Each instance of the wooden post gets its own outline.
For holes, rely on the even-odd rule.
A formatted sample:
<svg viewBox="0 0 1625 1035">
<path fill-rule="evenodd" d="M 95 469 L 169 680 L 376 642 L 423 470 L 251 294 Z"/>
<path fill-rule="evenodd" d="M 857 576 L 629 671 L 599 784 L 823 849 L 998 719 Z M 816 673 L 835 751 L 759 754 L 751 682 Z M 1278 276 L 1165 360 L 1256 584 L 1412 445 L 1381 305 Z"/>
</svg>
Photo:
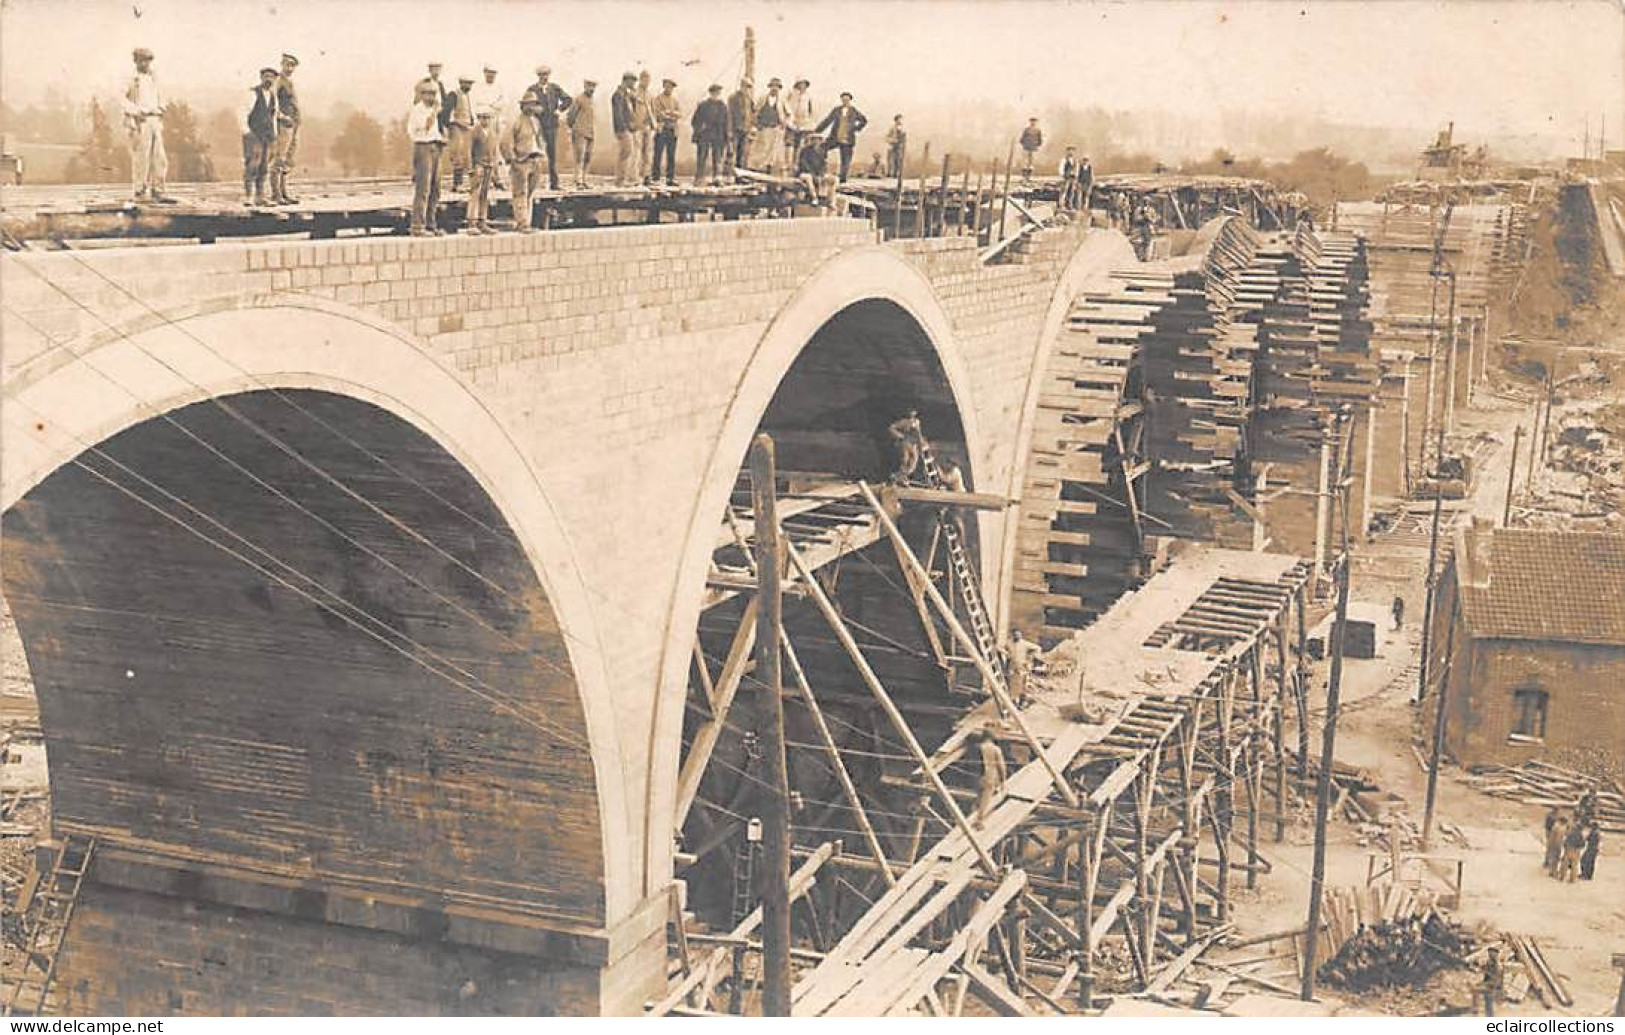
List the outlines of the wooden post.
<svg viewBox="0 0 1625 1035">
<path fill-rule="evenodd" d="M 893 239 L 900 238 L 902 234 L 902 215 L 905 184 L 903 162 L 899 161 L 897 171 L 896 194 L 896 205 L 893 217 Z"/>
<path fill-rule="evenodd" d="M 1095 979 L 1093 964 L 1094 948 L 1094 897 L 1098 886 L 1099 870 L 1115 798 L 1104 803 L 1095 814 L 1094 826 L 1079 843 L 1079 873 L 1080 895 L 1078 909 L 1078 931 L 1081 942 L 1079 949 L 1079 1005 L 1086 1009 L 1091 1009 Z"/>
<path fill-rule="evenodd" d="M 1305 931 L 1304 970 L 1302 977 L 1301 998 L 1308 1002 L 1314 998 L 1315 962 L 1324 881 L 1327 834 L 1335 753 L 1336 727 L 1338 712 L 1343 649 L 1348 605 L 1350 560 L 1345 550 L 1337 572 L 1338 592 L 1336 616 L 1332 630 L 1332 666 L 1327 691 L 1327 700 L 1317 797 L 1315 838 L 1311 875 L 1310 903 Z"/>
<path fill-rule="evenodd" d="M 981 212 L 983 196 L 983 172 L 978 169 L 975 193 L 971 213 L 970 233 L 980 244 L 981 218 Z"/>
<path fill-rule="evenodd" d="M 1275 765 L 1274 791 L 1276 800 L 1274 841 L 1279 843 L 1284 840 L 1286 816 L 1286 764 L 1284 742 L 1285 731 L 1284 727 L 1287 692 L 1287 676 L 1286 672 L 1288 653 L 1287 643 L 1290 606 L 1289 601 L 1281 610 L 1277 617 L 1275 636 L 1279 664 L 1277 672 L 1273 730 Z"/>
<path fill-rule="evenodd" d="M 1504 505 L 1502 527 L 1508 527 L 1510 523 L 1510 516 L 1516 479 L 1516 466 L 1523 433 L 1521 423 L 1516 429 L 1513 443 Z"/>
<path fill-rule="evenodd" d="M 1454 432 L 1456 357 L 1458 342 L 1456 311 L 1456 276 L 1454 270 L 1449 270 L 1447 274 L 1449 285 L 1449 297 L 1447 310 L 1448 328 L 1448 351 L 1446 357 L 1445 377 L 1447 390 L 1445 396 L 1443 416 L 1441 423 L 1439 457 L 1443 457 L 1443 442 L 1445 435 Z"/>
<path fill-rule="evenodd" d="M 926 173 L 922 170 L 919 178 L 918 199 L 916 209 L 916 223 L 914 237 L 919 238 L 926 237 L 927 206 Z"/>
<path fill-rule="evenodd" d="M 1421 836 L 1423 852 L 1428 850 L 1435 805 L 1438 774 L 1444 746 L 1447 723 L 1448 694 L 1455 634 L 1455 607 L 1451 606 L 1448 620 L 1449 624 L 1438 695 L 1433 741 L 1426 789 L 1424 815 Z"/>
<path fill-rule="evenodd" d="M 965 205 L 969 197 L 969 180 L 971 163 L 967 160 L 962 171 L 962 176 L 958 201 L 955 207 L 957 215 L 956 220 L 956 235 L 961 237 L 965 234 L 967 225 L 965 209 Z"/>
<path fill-rule="evenodd" d="M 1328 824 L 1335 757 L 1335 747 L 1352 565 L 1348 539 L 1348 510 L 1346 468 L 1350 466 L 1346 460 L 1340 464 L 1339 484 L 1343 485 L 1341 552 L 1337 575 L 1337 608 L 1331 635 L 1331 668 L 1329 676 L 1316 810 L 1316 828 L 1312 866 L 1309 910 L 1305 930 L 1305 944 L 1301 994 L 1303 1000 L 1310 1001 L 1314 998 L 1315 964 L 1324 882 Z M 1345 439 L 1353 427 L 1347 408 L 1337 418 Z"/>
<path fill-rule="evenodd" d="M 791 1012 L 791 924 L 789 892 L 791 843 L 781 664 L 783 556 L 776 513 L 775 452 L 773 439 L 764 432 L 755 438 L 750 454 L 758 594 L 757 668 L 754 678 L 761 684 L 759 734 L 763 755 L 763 822 L 763 1016 L 789 1016 Z"/>
<path fill-rule="evenodd" d="M 1552 367 L 1548 369 L 1547 382 L 1547 392 L 1544 417 L 1542 421 L 1540 459 L 1543 467 L 1548 463 L 1550 419 L 1555 397 L 1555 369 L 1557 360 L 1554 355 Z"/>
<path fill-rule="evenodd" d="M 1296 611 L 1296 646 L 1297 650 L 1296 675 L 1294 692 L 1297 717 L 1298 753 L 1298 781 L 1300 785 L 1306 784 L 1309 747 L 1309 735 L 1307 713 L 1309 666 L 1307 654 L 1306 617 L 1306 587 L 1301 585 L 1295 595 Z"/>
<path fill-rule="evenodd" d="M 1436 591 L 1437 575 L 1436 571 L 1438 542 L 1442 511 L 1442 483 L 1435 479 L 1435 496 L 1425 585 L 1426 591 L 1422 636 L 1420 650 L 1418 684 L 1416 699 L 1419 703 L 1425 699 L 1428 683 L 1429 656 Z"/>
<path fill-rule="evenodd" d="M 951 153 L 945 152 L 942 159 L 938 212 L 938 220 L 940 224 L 939 234 L 946 237 L 948 220 L 948 199 Z"/>
<path fill-rule="evenodd" d="M 1004 183 L 998 228 L 1000 241 L 1004 240 L 1006 228 L 1011 175 L 1013 171 L 1013 165 L 1015 145 L 1013 140 L 1009 147 L 1005 169 Z"/>
</svg>

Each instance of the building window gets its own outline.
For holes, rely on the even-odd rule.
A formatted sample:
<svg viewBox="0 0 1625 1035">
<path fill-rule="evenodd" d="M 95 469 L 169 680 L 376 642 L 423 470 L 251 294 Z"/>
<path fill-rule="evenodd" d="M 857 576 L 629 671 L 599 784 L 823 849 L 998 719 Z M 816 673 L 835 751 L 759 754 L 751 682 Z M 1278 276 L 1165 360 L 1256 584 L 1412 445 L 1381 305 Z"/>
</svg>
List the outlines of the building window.
<svg viewBox="0 0 1625 1035">
<path fill-rule="evenodd" d="M 1546 731 L 1548 696 L 1547 692 L 1537 689 L 1519 689 L 1514 692 L 1514 719 L 1512 734 L 1513 738 L 1539 740 L 1544 738 Z"/>
</svg>

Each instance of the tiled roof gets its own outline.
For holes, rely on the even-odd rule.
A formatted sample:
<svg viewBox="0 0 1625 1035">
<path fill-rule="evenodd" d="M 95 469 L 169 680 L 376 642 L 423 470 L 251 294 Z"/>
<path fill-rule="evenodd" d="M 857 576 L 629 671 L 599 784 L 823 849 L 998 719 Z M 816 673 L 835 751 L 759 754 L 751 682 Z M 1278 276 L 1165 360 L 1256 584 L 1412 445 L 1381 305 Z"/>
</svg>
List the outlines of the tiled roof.
<svg viewBox="0 0 1625 1035">
<path fill-rule="evenodd" d="M 1534 639 L 1569 642 L 1625 645 L 1625 534 L 1502 528 L 1467 532 L 1469 536 L 1489 539 L 1470 547 L 1457 570 L 1466 629 L 1478 638 Z M 1479 558 L 1485 570 L 1472 572 Z"/>
</svg>

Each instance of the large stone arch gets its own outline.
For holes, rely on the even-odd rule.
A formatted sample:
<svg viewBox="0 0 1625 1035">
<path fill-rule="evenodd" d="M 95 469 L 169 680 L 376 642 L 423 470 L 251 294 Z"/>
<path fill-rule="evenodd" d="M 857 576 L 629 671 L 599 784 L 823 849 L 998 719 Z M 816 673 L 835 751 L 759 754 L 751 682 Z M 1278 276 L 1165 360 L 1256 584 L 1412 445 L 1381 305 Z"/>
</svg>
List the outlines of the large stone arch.
<svg viewBox="0 0 1625 1035">
<path fill-rule="evenodd" d="M 0 508 L 9 511 L 86 450 L 174 414 L 224 396 L 242 399 L 292 392 L 308 399 L 338 400 L 336 413 L 372 413 L 374 423 L 396 423 L 447 456 L 486 497 L 526 560 L 560 637 L 556 653 L 567 665 L 580 706 L 576 718 L 560 720 L 588 745 L 591 773 L 577 797 L 596 811 L 585 819 L 586 857 L 601 856 L 601 872 L 581 904 L 557 911 L 563 920 L 593 928 L 612 926 L 641 903 L 632 813 L 625 800 L 621 743 L 617 737 L 603 652 L 583 579 L 569 541 L 532 462 L 477 395 L 416 340 L 374 317 L 323 300 L 286 296 L 221 300 L 133 324 L 37 356 L 6 384 Z M 527 859 L 523 865 L 545 870 L 547 859 Z"/>
<path fill-rule="evenodd" d="M 691 512 L 664 641 L 659 692 L 651 731 L 646 840 L 651 893 L 670 875 L 673 802 L 681 742 L 682 707 L 687 691 L 687 675 L 709 561 L 715 544 L 720 517 L 752 439 L 788 375 L 823 328 L 863 307 L 905 329 L 915 344 L 928 350 L 940 373 L 942 390 L 952 405 L 963 444 L 969 479 L 992 459 L 977 423 L 968 365 L 956 344 L 952 324 L 925 276 L 890 249 L 876 246 L 845 252 L 823 264 L 776 315 L 752 351 L 736 385 Z M 929 434 L 931 414 L 921 407 Z"/>
<path fill-rule="evenodd" d="M 1102 290 L 1112 285 L 1111 271 L 1138 264 L 1131 242 L 1117 230 L 1094 229 L 1087 234 L 1062 271 L 1051 296 L 1033 352 L 1017 432 L 1013 440 L 1009 483 L 1005 490 L 1010 499 L 1020 500 L 1033 442 L 1034 425 L 1054 349 L 1077 297 L 1086 290 Z M 999 588 L 996 616 L 1002 627 L 1008 626 L 1013 581 L 1009 576 L 1015 562 L 1022 514 L 1019 504 L 1007 514 L 1000 543 Z"/>
</svg>

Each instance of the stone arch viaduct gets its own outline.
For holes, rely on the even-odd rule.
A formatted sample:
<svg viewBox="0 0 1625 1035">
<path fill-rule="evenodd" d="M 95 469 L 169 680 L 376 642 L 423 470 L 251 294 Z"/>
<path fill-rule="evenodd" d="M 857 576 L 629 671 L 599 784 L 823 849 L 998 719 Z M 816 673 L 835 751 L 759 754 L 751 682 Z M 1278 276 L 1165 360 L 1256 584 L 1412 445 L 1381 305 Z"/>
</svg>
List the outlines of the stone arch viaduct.
<svg viewBox="0 0 1625 1035">
<path fill-rule="evenodd" d="M 768 426 L 788 457 L 875 456 L 894 411 L 917 405 L 929 433 L 962 454 L 976 490 L 1018 497 L 1047 361 L 1076 297 L 1134 258 L 1115 232 L 1062 227 L 1033 235 L 995 264 L 983 264 L 968 237 L 877 244 L 865 224 L 834 218 L 567 231 L 522 238 L 298 242 L 10 255 L 4 260 L 4 588 L 27 650 L 49 748 L 55 828 L 97 836 L 98 859 L 61 960 L 58 986 L 74 1012 L 633 1012 L 663 983 L 675 783 L 690 655 L 720 515 L 754 431 Z M 996 610 L 1007 611 L 1019 509 L 979 521 L 984 583 Z"/>
</svg>

